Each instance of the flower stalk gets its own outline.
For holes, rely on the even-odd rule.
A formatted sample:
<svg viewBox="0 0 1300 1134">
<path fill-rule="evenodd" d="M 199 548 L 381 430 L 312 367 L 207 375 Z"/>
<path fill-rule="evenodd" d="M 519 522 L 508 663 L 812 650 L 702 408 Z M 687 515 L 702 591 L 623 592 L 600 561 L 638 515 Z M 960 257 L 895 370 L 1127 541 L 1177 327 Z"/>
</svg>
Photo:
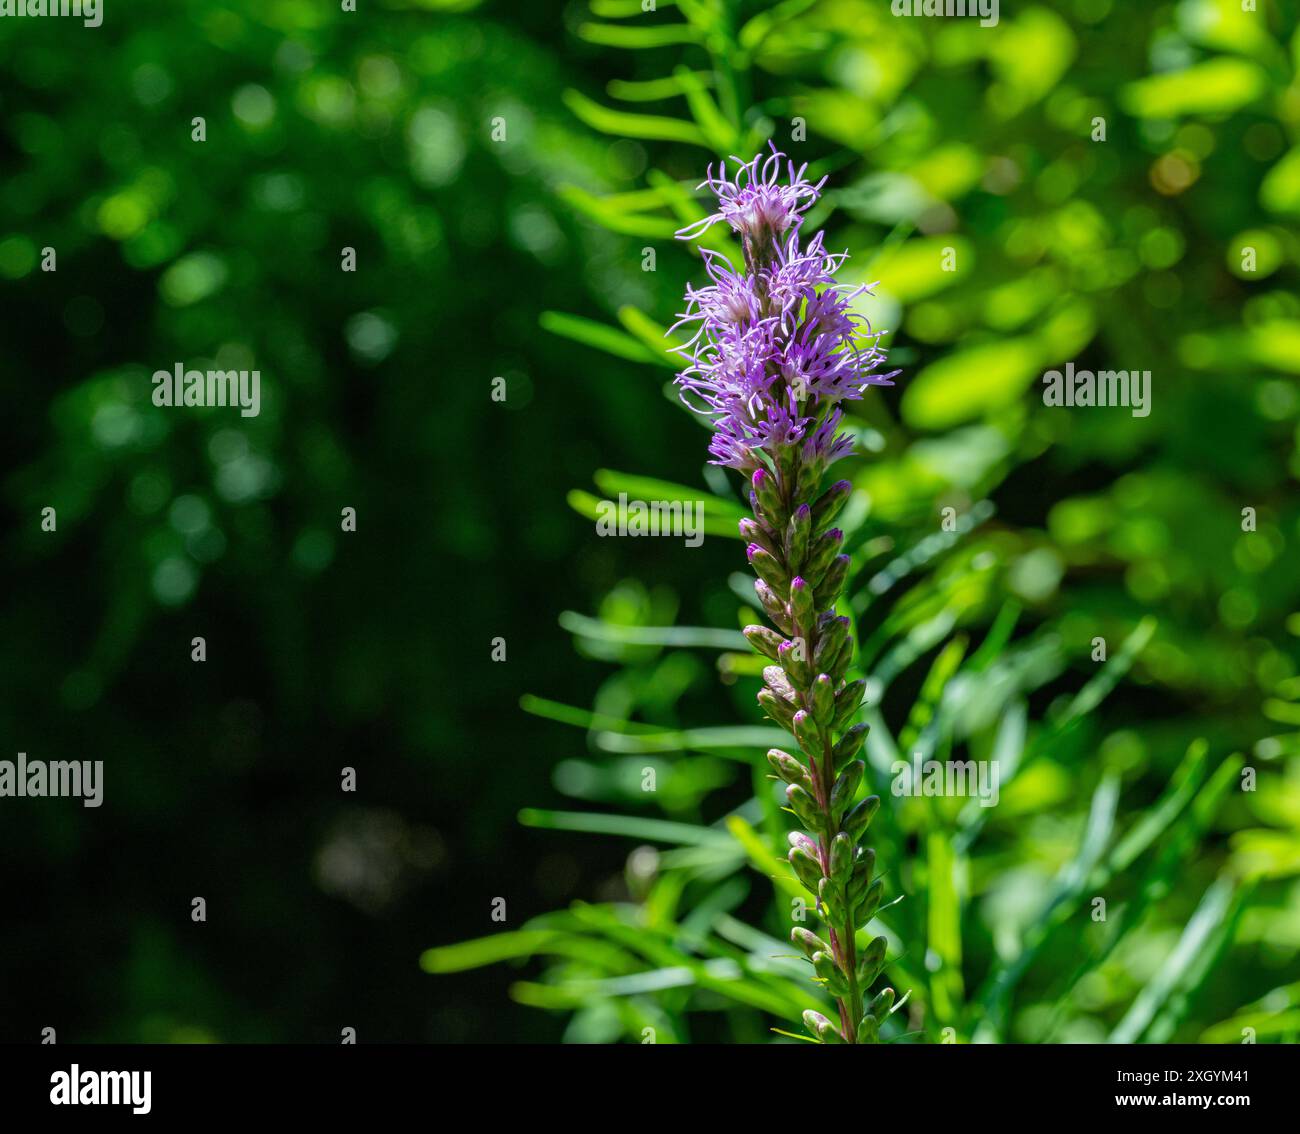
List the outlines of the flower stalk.
<svg viewBox="0 0 1300 1134">
<path fill-rule="evenodd" d="M 783 153 L 769 153 L 741 163 L 733 178 L 711 168 L 705 182 L 718 199 L 718 211 L 677 235 L 690 239 L 725 220 L 741 238 L 745 264 L 741 272 L 707 249 L 702 253 L 711 284 L 686 292 L 687 307 L 675 327 L 695 325 L 695 336 L 681 349 L 690 362 L 677 379 L 684 401 L 712 422 L 711 461 L 737 470 L 747 479 L 752 516 L 740 521 L 758 600 L 771 625 L 750 625 L 743 630 L 751 645 L 768 659 L 758 700 L 765 714 L 793 736 L 792 751 L 772 748 L 767 758 L 802 829 L 790 833 L 789 861 L 796 877 L 812 896 L 826 936 L 796 926 L 791 936 L 836 1004 L 837 1020 L 809 1010 L 803 1017 L 811 1036 L 823 1043 L 874 1043 L 894 1001 L 892 988 L 866 999 L 885 964 L 886 938 L 874 937 L 859 948 L 858 935 L 878 910 L 883 892 L 873 851 L 862 842 L 881 801 L 874 795 L 859 800 L 866 765 L 858 758 L 868 726 L 854 722 L 866 683 L 847 679 L 855 648 L 849 620 L 836 611 L 850 568 L 842 531 L 833 524 L 853 491 L 847 479 L 824 486 L 829 466 L 852 450 L 852 436 L 841 431 L 842 402 L 861 398 L 866 386 L 888 384 L 894 375 L 877 372 L 886 355 L 852 302 L 866 287 L 846 291 L 833 278 L 846 256 L 826 253 L 821 232 L 805 243 L 799 235 L 804 212 L 819 198 L 823 181 L 812 185 L 790 162 L 781 178 Z"/>
</svg>

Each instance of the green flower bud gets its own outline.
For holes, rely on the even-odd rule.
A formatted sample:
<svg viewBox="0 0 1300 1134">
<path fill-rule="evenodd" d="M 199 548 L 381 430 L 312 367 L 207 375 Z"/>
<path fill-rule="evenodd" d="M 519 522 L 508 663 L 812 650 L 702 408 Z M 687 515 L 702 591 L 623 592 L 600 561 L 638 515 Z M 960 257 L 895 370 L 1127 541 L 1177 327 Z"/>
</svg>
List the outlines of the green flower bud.
<svg viewBox="0 0 1300 1134">
<path fill-rule="evenodd" d="M 746 517 L 739 521 L 738 527 L 742 538 L 747 544 L 755 543 L 774 554 L 778 551 L 778 545 L 764 526 L 754 519 Z"/>
<path fill-rule="evenodd" d="M 790 583 L 789 592 L 789 602 L 791 615 L 797 628 L 803 633 L 814 625 L 815 613 L 813 590 L 801 576 L 796 575 Z"/>
<path fill-rule="evenodd" d="M 887 944 L 887 939 L 881 935 L 872 939 L 863 951 L 858 960 L 857 969 L 858 982 L 861 987 L 866 988 L 872 984 L 884 966 Z"/>
<path fill-rule="evenodd" d="M 796 945 L 811 959 L 818 952 L 830 953 L 830 946 L 818 936 L 810 931 L 801 927 L 796 927 L 791 932 L 792 942 Z"/>
<path fill-rule="evenodd" d="M 795 708 L 789 701 L 777 696 L 770 688 L 762 688 L 757 695 L 757 699 L 767 716 L 781 727 L 787 730 L 791 729 Z"/>
<path fill-rule="evenodd" d="M 833 925 L 841 924 L 845 919 L 843 887 L 833 879 L 829 877 L 823 877 L 819 883 L 817 895 L 827 920 Z"/>
<path fill-rule="evenodd" d="M 822 530 L 835 519 L 852 493 L 852 484 L 846 480 L 842 480 L 833 484 L 817 499 L 812 509 L 812 522 L 815 529 Z"/>
<path fill-rule="evenodd" d="M 749 544 L 747 550 L 747 555 L 751 566 L 757 575 L 779 594 L 784 593 L 789 587 L 791 576 L 785 565 L 781 563 L 775 555 L 757 544 Z"/>
<path fill-rule="evenodd" d="M 786 530 L 785 539 L 786 560 L 796 572 L 806 557 L 811 535 L 811 508 L 806 504 L 801 504 L 792 514 Z"/>
<path fill-rule="evenodd" d="M 829 802 L 831 813 L 836 821 L 852 803 L 865 774 L 865 764 L 860 761 L 851 761 L 833 784 Z M 856 843 L 857 839 L 851 840 Z"/>
<path fill-rule="evenodd" d="M 799 446 L 792 444 L 779 445 L 776 451 L 776 465 L 784 500 L 792 504 L 799 496 L 799 480 L 804 464 Z"/>
<path fill-rule="evenodd" d="M 822 833 L 825 826 L 825 820 L 817 805 L 815 798 L 809 791 L 798 785 L 789 785 L 786 792 L 788 804 L 805 828 L 816 833 Z"/>
<path fill-rule="evenodd" d="M 793 686 L 801 690 L 807 688 L 814 677 L 807 656 L 807 647 L 805 641 L 797 635 L 781 645 L 778 650 L 778 660 L 786 672 Z"/>
<path fill-rule="evenodd" d="M 838 677 L 843 677 L 852 662 L 854 646 L 852 638 L 846 637 L 836 657 L 828 663 L 829 667 L 827 671 Z"/>
<path fill-rule="evenodd" d="M 840 831 L 831 841 L 829 864 L 831 877 L 843 883 L 847 881 L 854 864 L 855 845 L 846 834 Z"/>
<path fill-rule="evenodd" d="M 839 655 L 848 636 L 849 619 L 845 617 L 832 617 L 821 630 L 813 656 L 813 665 L 821 672 L 829 672 L 831 662 Z"/>
<path fill-rule="evenodd" d="M 835 745 L 833 749 L 833 765 L 836 771 L 841 769 L 858 755 L 869 728 L 866 723 L 859 723 L 848 730 Z"/>
<path fill-rule="evenodd" d="M 876 914 L 883 896 L 883 879 L 878 878 L 870 884 L 854 906 L 853 921 L 855 930 L 860 929 L 867 925 Z"/>
<path fill-rule="evenodd" d="M 873 998 L 867 1009 L 868 1014 L 878 1021 L 883 1021 L 891 1013 L 896 994 L 892 988 L 886 988 Z"/>
<path fill-rule="evenodd" d="M 823 574 L 812 576 L 816 593 L 822 596 L 823 603 L 829 605 L 833 603 L 844 587 L 851 561 L 849 555 L 840 555 L 833 558 Z"/>
<path fill-rule="evenodd" d="M 858 1026 L 856 1040 L 857 1044 L 876 1044 L 878 1040 L 878 1021 L 873 1015 L 864 1015 Z"/>
<path fill-rule="evenodd" d="M 828 674 L 820 674 L 812 684 L 812 709 L 813 715 L 820 728 L 824 731 L 828 730 L 832 725 L 835 711 L 834 700 L 834 681 Z"/>
<path fill-rule="evenodd" d="M 880 805 L 880 800 L 878 796 L 869 796 L 852 808 L 844 818 L 841 827 L 850 837 L 856 843 L 860 841 Z"/>
<path fill-rule="evenodd" d="M 815 896 L 818 892 L 818 888 L 823 876 L 820 862 L 802 847 L 793 847 L 787 857 L 799 881 Z"/>
<path fill-rule="evenodd" d="M 814 970 L 818 978 L 825 982 L 827 989 L 831 995 L 838 997 L 847 995 L 849 991 L 848 981 L 836 964 L 832 955 L 825 952 L 820 952 L 813 957 Z"/>
<path fill-rule="evenodd" d="M 751 480 L 752 500 L 756 505 L 755 511 L 762 514 L 762 518 L 770 524 L 783 514 L 783 503 L 776 476 L 767 468 L 758 468 L 753 474 Z"/>
<path fill-rule="evenodd" d="M 815 538 L 811 543 L 804 566 L 805 576 L 810 579 L 819 579 L 824 575 L 843 545 L 843 532 L 836 528 L 832 528 Z M 824 592 L 829 596 L 837 592 L 828 590 Z"/>
<path fill-rule="evenodd" d="M 847 885 L 847 892 L 850 906 L 854 905 L 866 891 L 873 875 L 875 863 L 875 851 L 871 848 L 864 848 L 855 861 L 851 877 Z"/>
<path fill-rule="evenodd" d="M 757 652 L 775 661 L 778 656 L 777 651 L 784 638 L 771 628 L 758 625 L 748 625 L 741 631 Z"/>
<path fill-rule="evenodd" d="M 781 750 L 773 748 L 767 752 L 767 758 L 779 778 L 788 784 L 801 786 L 810 791 L 812 787 L 812 782 L 807 768 L 793 756 Z"/>
<path fill-rule="evenodd" d="M 861 706 L 866 684 L 865 679 L 858 679 L 846 685 L 837 693 L 835 699 L 836 715 L 834 726 L 836 731 L 843 730 L 848 724 Z"/>
<path fill-rule="evenodd" d="M 843 1037 L 834 1026 L 829 1019 L 820 1013 L 812 1010 L 806 1010 L 803 1014 L 803 1022 L 809 1033 L 825 1044 L 840 1044 L 845 1042 Z"/>
<path fill-rule="evenodd" d="M 788 636 L 794 633 L 793 627 L 786 604 L 772 588 L 763 579 L 756 579 L 755 584 L 756 594 L 764 610 L 775 626 L 781 631 Z"/>
<path fill-rule="evenodd" d="M 823 736 L 811 714 L 802 709 L 793 714 L 791 730 L 798 741 L 803 752 L 813 761 L 821 759 L 824 754 Z"/>
</svg>

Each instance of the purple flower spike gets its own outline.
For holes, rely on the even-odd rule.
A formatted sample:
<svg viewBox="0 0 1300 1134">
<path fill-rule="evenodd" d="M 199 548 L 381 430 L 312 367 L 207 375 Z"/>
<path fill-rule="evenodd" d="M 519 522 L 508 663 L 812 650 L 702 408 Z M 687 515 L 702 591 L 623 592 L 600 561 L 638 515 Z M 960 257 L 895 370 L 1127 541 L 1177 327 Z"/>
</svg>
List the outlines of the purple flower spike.
<svg viewBox="0 0 1300 1134">
<path fill-rule="evenodd" d="M 783 450 L 801 443 L 804 462 L 824 468 L 852 451 L 852 436 L 837 432 L 841 418 L 840 403 L 861 398 L 867 386 L 889 384 L 894 374 L 878 371 L 886 356 L 868 322 L 853 309 L 853 301 L 870 290 L 865 286 L 847 290 L 833 277 L 848 255 L 826 253 L 822 232 L 803 242 L 799 232 L 804 212 L 818 199 L 824 179 L 814 184 L 788 161 L 786 181 L 779 181 L 784 155 L 775 149 L 742 164 L 732 181 L 711 170 L 705 183 L 717 196 L 718 210 L 677 235 L 693 239 L 717 221 L 725 221 L 742 236 L 746 263 L 741 272 L 711 249 L 702 252 L 710 283 L 703 288 L 687 287 L 685 308 L 672 329 L 689 328 L 691 339 L 676 349 L 688 362 L 676 379 L 684 403 L 713 422 L 712 463 L 748 472 L 779 459 Z"/>
<path fill-rule="evenodd" d="M 733 181 L 711 167 L 705 183 L 717 196 L 718 210 L 677 235 L 696 239 L 714 222 L 725 220 L 742 239 L 743 270 L 712 250 L 702 250 L 708 285 L 686 290 L 685 309 L 674 326 L 691 335 L 677 350 L 687 359 L 677 381 L 684 402 L 712 423 L 712 463 L 737 468 L 747 477 L 752 515 L 739 521 L 759 605 L 772 626 L 746 625 L 743 635 L 765 661 L 758 701 L 769 720 L 794 736 L 797 754 L 771 748 L 767 758 L 784 791 L 789 810 L 806 831 L 792 834 L 789 862 L 826 928 L 826 939 L 799 926 L 791 937 L 812 964 L 815 978 L 836 1003 L 837 1021 L 809 1009 L 803 1019 L 813 1039 L 822 1043 L 876 1044 L 895 1000 L 892 988 L 867 996 L 886 964 L 887 938 L 877 935 L 858 952 L 858 935 L 873 918 L 883 892 L 872 850 L 861 845 L 879 799 L 855 799 L 866 773 L 859 755 L 866 724 L 854 724 L 866 679 L 849 680 L 855 646 L 849 618 L 836 613 L 852 567 L 842 529 L 831 526 L 853 491 L 845 479 L 822 488 L 828 467 L 853 449 L 853 434 L 842 428 L 844 403 L 861 398 L 867 386 L 888 384 L 895 373 L 880 373 L 886 354 L 852 302 L 868 288 L 847 289 L 834 280 L 847 255 L 826 253 L 822 232 L 803 240 L 801 223 L 822 190 L 789 162 L 781 179 L 783 154 L 773 151 L 739 164 Z"/>
</svg>

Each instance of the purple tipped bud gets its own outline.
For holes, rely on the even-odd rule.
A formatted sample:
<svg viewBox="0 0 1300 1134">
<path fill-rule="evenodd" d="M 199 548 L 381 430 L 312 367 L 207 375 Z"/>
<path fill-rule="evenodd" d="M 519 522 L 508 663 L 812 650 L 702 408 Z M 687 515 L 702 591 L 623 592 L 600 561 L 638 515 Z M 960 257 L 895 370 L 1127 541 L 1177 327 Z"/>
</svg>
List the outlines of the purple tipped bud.
<svg viewBox="0 0 1300 1134">
<path fill-rule="evenodd" d="M 813 627 L 815 622 L 815 613 L 813 588 L 801 577 L 797 576 L 791 582 L 789 592 L 789 601 L 791 613 L 797 627 L 803 634 Z"/>
<path fill-rule="evenodd" d="M 847 480 L 840 480 L 829 487 L 816 502 L 813 511 L 813 523 L 816 528 L 821 528 L 833 521 L 847 501 L 852 492 L 852 484 Z"/>
</svg>

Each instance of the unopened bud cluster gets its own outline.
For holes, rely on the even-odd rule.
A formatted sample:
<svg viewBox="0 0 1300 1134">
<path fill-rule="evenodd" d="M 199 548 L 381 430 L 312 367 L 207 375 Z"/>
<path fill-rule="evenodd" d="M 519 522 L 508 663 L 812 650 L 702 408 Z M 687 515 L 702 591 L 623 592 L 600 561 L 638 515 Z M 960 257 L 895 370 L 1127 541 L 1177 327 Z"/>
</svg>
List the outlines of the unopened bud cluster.
<svg viewBox="0 0 1300 1134">
<path fill-rule="evenodd" d="M 752 474 L 750 500 L 754 515 L 740 522 L 760 601 L 773 626 L 749 625 L 743 633 L 755 648 L 770 660 L 758 698 L 766 714 L 795 737 L 795 753 L 773 748 L 767 757 L 777 777 L 785 783 L 789 807 L 806 830 L 791 832 L 789 860 L 797 879 L 814 896 L 826 936 L 795 927 L 791 938 L 810 960 L 816 977 L 839 1003 L 838 1023 L 810 1010 L 804 1018 L 809 1030 L 824 1042 L 876 1042 L 880 1022 L 890 1011 L 894 993 L 887 989 L 864 1007 L 864 995 L 877 978 L 885 962 L 885 937 L 875 937 L 859 952 L 855 934 L 872 919 L 882 900 L 883 882 L 874 876 L 875 854 L 862 843 L 881 799 L 874 795 L 857 800 L 866 772 L 860 753 L 868 726 L 853 722 L 863 696 L 864 680 L 845 681 L 854 648 L 848 619 L 834 612 L 847 576 L 850 557 L 842 553 L 843 533 L 832 525 L 852 488 L 842 480 L 817 493 L 818 468 L 802 465 L 793 446 L 775 473 L 761 467 Z"/>
</svg>

